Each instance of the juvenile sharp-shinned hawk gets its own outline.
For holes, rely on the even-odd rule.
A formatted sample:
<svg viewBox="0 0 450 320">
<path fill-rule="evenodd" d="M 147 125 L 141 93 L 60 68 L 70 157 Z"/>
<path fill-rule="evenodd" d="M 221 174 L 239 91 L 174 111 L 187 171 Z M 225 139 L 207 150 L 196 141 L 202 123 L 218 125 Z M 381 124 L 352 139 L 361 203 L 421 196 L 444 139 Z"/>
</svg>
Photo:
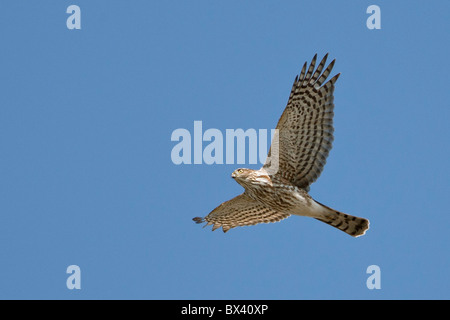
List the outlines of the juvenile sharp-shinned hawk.
<svg viewBox="0 0 450 320">
<path fill-rule="evenodd" d="M 322 171 L 333 142 L 333 111 L 334 107 L 333 100 L 334 85 L 340 74 L 336 75 L 323 85 L 334 65 L 335 59 L 323 70 L 328 54 L 324 57 L 315 70 L 317 53 L 313 58 L 308 69 L 305 63 L 299 76 L 295 78 L 287 105 L 277 125 L 275 135 L 266 162 L 260 170 L 243 169 L 237 169 L 230 176 L 246 189 L 242 194 L 221 204 L 204 218 L 197 217 L 192 220 L 198 223 L 207 222 L 207 225 L 213 225 L 212 230 L 222 227 L 224 232 L 238 226 L 245 226 L 279 221 L 293 215 L 312 217 L 339 229 L 354 237 L 363 235 L 369 227 L 369 220 L 353 216 L 332 209 L 314 200 L 308 193 L 310 185 L 318 178 Z"/>
</svg>

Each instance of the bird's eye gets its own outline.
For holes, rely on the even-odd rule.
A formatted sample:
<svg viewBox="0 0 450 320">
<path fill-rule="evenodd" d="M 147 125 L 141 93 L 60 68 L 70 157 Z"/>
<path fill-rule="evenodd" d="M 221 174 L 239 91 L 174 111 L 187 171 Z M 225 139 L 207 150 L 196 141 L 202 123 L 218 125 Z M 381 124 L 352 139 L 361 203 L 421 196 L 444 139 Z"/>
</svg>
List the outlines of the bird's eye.
<svg viewBox="0 0 450 320">
<path fill-rule="evenodd" d="M 243 170 L 242 169 L 238 169 L 238 173 L 243 173 Z"/>
</svg>

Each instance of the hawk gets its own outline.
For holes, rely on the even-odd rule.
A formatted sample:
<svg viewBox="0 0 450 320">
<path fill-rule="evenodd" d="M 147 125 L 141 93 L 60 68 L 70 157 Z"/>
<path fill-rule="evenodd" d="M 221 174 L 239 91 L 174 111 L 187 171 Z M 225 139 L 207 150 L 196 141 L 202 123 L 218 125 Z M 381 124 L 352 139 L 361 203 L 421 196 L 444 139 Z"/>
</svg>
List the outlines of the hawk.
<svg viewBox="0 0 450 320">
<path fill-rule="evenodd" d="M 340 212 L 320 203 L 312 198 L 308 193 L 309 187 L 320 175 L 326 162 L 327 157 L 332 147 L 334 129 L 333 124 L 334 107 L 333 98 L 334 86 L 340 74 L 338 73 L 325 83 L 334 65 L 335 59 L 324 69 L 328 54 L 326 54 L 316 68 L 317 53 L 313 58 L 309 66 L 305 63 L 299 75 L 295 78 L 286 107 L 279 120 L 267 159 L 261 169 L 255 170 L 240 168 L 234 171 L 231 176 L 245 189 L 243 193 L 228 201 L 224 202 L 203 218 L 199 217 L 193 218 L 194 222 L 201 223 L 206 222 L 205 226 L 213 225 L 212 230 L 222 227 L 224 232 L 238 226 L 246 226 L 279 221 L 293 215 L 312 217 L 341 230 L 354 237 L 362 236 L 369 227 L 369 220 Z"/>
</svg>

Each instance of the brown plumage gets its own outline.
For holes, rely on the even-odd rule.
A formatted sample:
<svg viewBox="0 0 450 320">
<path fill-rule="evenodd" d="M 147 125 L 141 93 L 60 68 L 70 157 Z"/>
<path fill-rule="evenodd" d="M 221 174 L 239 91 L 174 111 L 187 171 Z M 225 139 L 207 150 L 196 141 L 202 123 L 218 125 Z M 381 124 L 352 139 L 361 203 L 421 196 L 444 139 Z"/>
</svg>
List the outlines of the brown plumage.
<svg viewBox="0 0 450 320">
<path fill-rule="evenodd" d="M 207 222 L 207 225 L 213 225 L 213 231 L 221 226 L 224 232 L 234 227 L 279 221 L 292 215 L 307 216 L 315 218 L 356 237 L 364 234 L 369 227 L 369 220 L 353 216 L 334 210 L 312 199 L 308 193 L 309 187 L 321 174 L 333 142 L 333 111 L 334 107 L 333 100 L 334 85 L 340 74 L 336 75 L 324 84 L 334 65 L 335 59 L 324 69 L 328 53 L 315 69 L 317 55 L 314 56 L 308 69 L 306 62 L 299 75 L 295 78 L 287 105 L 277 125 L 275 135 L 266 162 L 260 170 L 238 169 L 233 172 L 232 177 L 245 188 L 244 193 L 220 205 L 204 218 L 197 217 L 192 220 L 198 223 Z"/>
</svg>

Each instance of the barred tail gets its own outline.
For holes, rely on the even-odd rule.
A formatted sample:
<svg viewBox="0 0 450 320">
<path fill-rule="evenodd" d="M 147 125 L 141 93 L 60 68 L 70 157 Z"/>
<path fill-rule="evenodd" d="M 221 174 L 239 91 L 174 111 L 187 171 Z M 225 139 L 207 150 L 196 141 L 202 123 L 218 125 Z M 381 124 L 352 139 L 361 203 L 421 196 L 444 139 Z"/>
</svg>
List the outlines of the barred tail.
<svg viewBox="0 0 450 320">
<path fill-rule="evenodd" d="M 320 218 L 315 218 L 318 220 L 326 223 L 345 232 L 353 237 L 357 237 L 365 234 L 365 233 L 369 228 L 369 220 L 362 218 L 350 215 L 337 211 L 326 206 L 321 204 L 324 208 L 328 209 L 324 215 L 324 216 Z"/>
</svg>

